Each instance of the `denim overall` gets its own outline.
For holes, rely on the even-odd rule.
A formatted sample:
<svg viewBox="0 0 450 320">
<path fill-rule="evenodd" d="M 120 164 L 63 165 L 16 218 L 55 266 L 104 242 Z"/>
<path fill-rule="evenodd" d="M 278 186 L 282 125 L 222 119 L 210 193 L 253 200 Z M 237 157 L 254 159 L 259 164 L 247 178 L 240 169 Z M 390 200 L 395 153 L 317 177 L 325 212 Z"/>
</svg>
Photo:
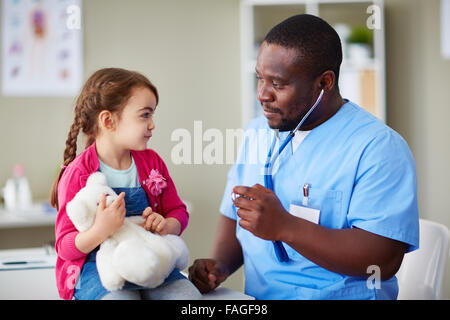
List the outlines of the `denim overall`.
<svg viewBox="0 0 450 320">
<path fill-rule="evenodd" d="M 102 286 L 96 266 L 96 254 L 100 247 L 96 247 L 87 257 L 84 264 L 74 292 L 74 300 L 101 300 L 109 291 Z M 141 186 L 134 188 L 111 188 L 118 194 L 125 191 L 125 196 L 126 216 L 140 216 L 146 208 L 150 206 L 147 197 L 145 190 Z M 174 269 L 161 286 L 177 280 L 186 279 L 180 272 L 178 269 Z M 123 290 L 144 290 L 149 289 L 126 281 L 122 289 Z"/>
</svg>

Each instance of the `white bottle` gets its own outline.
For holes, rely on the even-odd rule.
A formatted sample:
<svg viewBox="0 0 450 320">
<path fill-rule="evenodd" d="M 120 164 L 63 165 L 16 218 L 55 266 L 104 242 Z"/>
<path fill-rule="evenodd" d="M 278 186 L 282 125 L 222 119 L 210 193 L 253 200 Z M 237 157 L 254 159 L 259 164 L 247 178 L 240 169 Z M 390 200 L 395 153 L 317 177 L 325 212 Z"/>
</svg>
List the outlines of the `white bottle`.
<svg viewBox="0 0 450 320">
<path fill-rule="evenodd" d="M 3 190 L 3 194 L 5 205 L 5 209 L 9 211 L 12 211 L 16 209 L 17 201 L 16 183 L 15 183 L 14 179 L 8 179 L 5 187 Z"/>
<path fill-rule="evenodd" d="M 6 186 L 3 190 L 3 195 L 5 202 L 5 208 L 9 211 L 26 210 L 32 208 L 32 196 L 30 187 L 27 179 L 24 174 L 24 170 L 22 164 L 16 164 L 14 167 L 14 174 L 13 178 L 7 180 Z"/>
<path fill-rule="evenodd" d="M 16 198 L 18 210 L 19 209 L 25 210 L 31 208 L 32 204 L 32 196 L 28 181 L 24 174 L 24 170 L 22 164 L 16 164 L 14 168 L 14 178 L 16 181 Z"/>
</svg>

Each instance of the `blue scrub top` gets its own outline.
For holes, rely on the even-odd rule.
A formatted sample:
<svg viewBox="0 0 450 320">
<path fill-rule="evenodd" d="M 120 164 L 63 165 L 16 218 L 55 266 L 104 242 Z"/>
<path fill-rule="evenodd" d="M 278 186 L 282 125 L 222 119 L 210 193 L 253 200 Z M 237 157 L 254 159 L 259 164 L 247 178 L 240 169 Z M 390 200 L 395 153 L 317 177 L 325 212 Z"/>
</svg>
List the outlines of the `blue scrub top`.
<svg viewBox="0 0 450 320">
<path fill-rule="evenodd" d="M 408 252 L 417 249 L 419 241 L 419 226 L 415 163 L 409 147 L 401 136 L 378 119 L 356 105 L 347 101 L 333 117 L 310 132 L 296 150 L 292 152 L 292 142 L 281 154 L 273 174 L 274 191 L 288 212 L 291 204 L 301 204 L 303 197 L 303 186 L 310 183 L 309 206 L 320 210 L 319 225 L 332 229 L 345 229 L 355 227 L 408 244 Z M 381 289 L 367 285 L 367 279 L 338 274 L 327 270 L 310 261 L 284 243 L 291 262 L 281 264 L 276 257 L 272 242 L 261 239 L 243 229 L 236 222 L 236 236 L 243 250 L 245 279 L 245 293 L 259 299 L 396 299 L 399 290 L 396 277 L 381 282 Z M 240 221 L 230 197 L 232 188 L 237 185 L 252 186 L 257 183 L 264 185 L 264 165 L 274 133 L 267 124 L 266 118 L 262 116 L 252 121 L 246 129 L 237 160 L 229 172 L 227 184 L 220 209 L 222 214 L 232 219 Z M 279 140 L 283 141 L 289 132 L 281 132 Z"/>
</svg>

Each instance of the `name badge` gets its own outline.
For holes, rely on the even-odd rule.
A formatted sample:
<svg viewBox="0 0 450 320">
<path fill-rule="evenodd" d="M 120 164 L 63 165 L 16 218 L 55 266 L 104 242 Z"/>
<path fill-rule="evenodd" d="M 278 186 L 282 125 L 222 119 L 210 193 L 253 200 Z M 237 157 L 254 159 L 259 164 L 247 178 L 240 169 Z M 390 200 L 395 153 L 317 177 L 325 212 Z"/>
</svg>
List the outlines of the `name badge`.
<svg viewBox="0 0 450 320">
<path fill-rule="evenodd" d="M 302 218 L 313 223 L 318 224 L 319 224 L 320 214 L 320 210 L 308 207 L 309 197 L 309 191 L 310 185 L 309 183 L 305 183 L 303 187 L 303 193 L 304 197 L 303 198 L 302 205 L 298 205 L 293 203 L 290 204 L 290 208 L 289 212 L 293 215 L 297 217 Z"/>
<path fill-rule="evenodd" d="M 291 203 L 290 206 L 289 213 L 299 218 L 302 218 L 316 224 L 319 224 L 320 214 L 320 210 L 298 205 Z"/>
</svg>

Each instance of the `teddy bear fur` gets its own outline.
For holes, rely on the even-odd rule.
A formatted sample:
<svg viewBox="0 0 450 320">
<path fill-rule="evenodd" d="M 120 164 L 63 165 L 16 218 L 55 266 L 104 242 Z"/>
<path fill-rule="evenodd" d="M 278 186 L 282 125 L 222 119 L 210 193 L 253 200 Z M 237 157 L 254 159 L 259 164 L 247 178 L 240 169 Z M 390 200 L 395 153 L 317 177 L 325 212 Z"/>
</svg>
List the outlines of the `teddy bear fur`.
<svg viewBox="0 0 450 320">
<path fill-rule="evenodd" d="M 188 248 L 180 236 L 172 235 L 159 235 L 146 230 L 141 225 L 145 220 L 140 216 L 126 217 L 123 224 L 117 231 L 101 244 L 96 257 L 97 268 L 102 285 L 108 290 L 112 291 L 121 289 L 126 281 L 150 288 L 158 287 L 175 268 L 182 270 L 187 267 L 189 260 Z M 69 217 L 78 231 L 83 232 L 89 229 L 94 222 L 96 212 L 102 193 L 107 196 L 106 206 L 110 205 L 118 196 L 108 185 L 106 178 L 101 172 L 96 172 L 89 177 L 86 184 L 67 205 L 66 210 Z"/>
</svg>

